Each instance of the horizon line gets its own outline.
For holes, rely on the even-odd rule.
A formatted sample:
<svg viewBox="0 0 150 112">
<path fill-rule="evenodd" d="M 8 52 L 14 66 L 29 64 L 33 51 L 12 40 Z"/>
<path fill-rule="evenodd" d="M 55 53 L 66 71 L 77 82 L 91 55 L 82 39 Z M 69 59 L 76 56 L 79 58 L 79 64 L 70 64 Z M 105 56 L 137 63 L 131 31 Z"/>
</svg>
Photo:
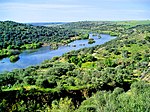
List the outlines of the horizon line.
<svg viewBox="0 0 150 112">
<path fill-rule="evenodd" d="M 92 21 L 94 22 L 103 21 L 105 22 L 106 21 L 106 22 L 109 21 L 107 22 L 111 21 L 109 22 L 114 21 L 150 21 L 150 19 L 128 19 L 130 20 L 84 20 L 70 21 L 34 21 L 36 22 L 32 21 L 28 22 L 23 22 L 12 20 L 0 20 L 0 21 L 5 22 L 6 21 L 10 21 L 20 23 L 30 23 L 28 24 L 33 23 L 65 23 L 78 22 Z"/>
</svg>

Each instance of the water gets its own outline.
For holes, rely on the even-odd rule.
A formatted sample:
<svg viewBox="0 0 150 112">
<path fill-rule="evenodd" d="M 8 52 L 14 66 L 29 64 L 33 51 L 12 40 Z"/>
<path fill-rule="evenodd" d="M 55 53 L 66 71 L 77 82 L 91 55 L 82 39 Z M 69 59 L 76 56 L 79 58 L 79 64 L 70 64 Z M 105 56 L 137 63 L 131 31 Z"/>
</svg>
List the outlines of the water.
<svg viewBox="0 0 150 112">
<path fill-rule="evenodd" d="M 13 63 L 10 62 L 9 58 L 5 58 L 1 60 L 0 61 L 0 72 L 8 71 L 12 71 L 14 69 L 25 68 L 32 65 L 37 65 L 44 61 L 45 60 L 50 59 L 56 56 L 61 56 L 63 54 L 68 52 L 72 50 L 76 50 L 87 47 L 92 47 L 92 46 L 104 44 L 104 43 L 109 41 L 115 38 L 116 37 L 109 36 L 111 35 L 101 34 L 101 37 L 103 38 L 99 39 L 98 36 L 92 36 L 92 34 L 90 34 L 90 37 L 94 38 L 95 42 L 96 43 L 90 44 L 88 44 L 88 39 L 84 40 L 78 40 L 74 41 L 69 44 L 70 46 L 71 47 L 67 46 L 61 46 L 56 50 L 50 50 L 50 47 L 49 46 L 45 46 L 41 48 L 34 50 L 27 50 L 22 53 L 19 56 L 20 58 L 17 62 Z M 76 45 L 76 47 L 73 46 Z"/>
</svg>

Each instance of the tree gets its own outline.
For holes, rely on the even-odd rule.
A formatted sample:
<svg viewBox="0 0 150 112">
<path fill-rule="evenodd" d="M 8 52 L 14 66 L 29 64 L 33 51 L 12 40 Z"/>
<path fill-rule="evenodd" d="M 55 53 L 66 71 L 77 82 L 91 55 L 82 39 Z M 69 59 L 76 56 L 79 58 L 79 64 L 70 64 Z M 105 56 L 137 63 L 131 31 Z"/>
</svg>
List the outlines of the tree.
<svg viewBox="0 0 150 112">
<path fill-rule="evenodd" d="M 150 42 L 150 36 L 147 35 L 145 38 L 146 40 Z"/>
</svg>

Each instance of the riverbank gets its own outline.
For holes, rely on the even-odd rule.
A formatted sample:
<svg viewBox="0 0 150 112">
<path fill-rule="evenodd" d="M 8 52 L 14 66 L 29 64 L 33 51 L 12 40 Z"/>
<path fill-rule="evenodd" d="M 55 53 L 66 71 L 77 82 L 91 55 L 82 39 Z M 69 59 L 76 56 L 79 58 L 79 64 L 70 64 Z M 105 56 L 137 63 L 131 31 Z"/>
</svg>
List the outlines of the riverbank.
<svg viewBox="0 0 150 112">
<path fill-rule="evenodd" d="M 77 50 L 82 48 L 91 47 L 97 45 L 104 44 L 104 43 L 109 41 L 115 38 L 116 37 L 113 37 L 109 35 L 101 34 L 101 39 L 98 38 L 98 36 L 92 36 L 92 34 L 90 34 L 90 37 L 94 38 L 95 42 L 96 43 L 90 44 L 88 44 L 88 39 L 82 40 L 76 40 L 72 42 L 65 46 L 61 46 L 61 45 L 57 48 L 59 49 L 52 50 L 50 46 L 44 46 L 38 49 L 30 50 L 26 50 L 19 55 L 19 59 L 20 58 L 17 62 L 13 63 L 10 62 L 9 58 L 5 58 L 0 61 L 0 72 L 9 71 L 13 70 L 14 69 L 21 68 L 25 68 L 29 66 L 36 65 L 37 65 L 44 61 L 45 60 L 50 59 L 56 56 L 60 56 L 72 50 Z M 76 47 L 73 47 L 73 45 L 76 45 Z"/>
</svg>

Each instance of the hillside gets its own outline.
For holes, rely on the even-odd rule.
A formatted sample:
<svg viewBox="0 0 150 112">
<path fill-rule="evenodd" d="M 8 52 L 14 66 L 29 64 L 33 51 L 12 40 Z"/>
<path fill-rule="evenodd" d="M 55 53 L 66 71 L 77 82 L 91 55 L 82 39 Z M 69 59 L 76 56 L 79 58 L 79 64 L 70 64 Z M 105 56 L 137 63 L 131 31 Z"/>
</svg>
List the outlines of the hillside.
<svg viewBox="0 0 150 112">
<path fill-rule="evenodd" d="M 55 42 L 57 43 L 62 41 L 61 40 L 71 39 L 69 38 L 75 36 L 76 33 L 69 29 L 65 29 L 58 26 L 56 27 L 50 27 L 38 26 L 34 26 L 26 24 L 18 23 L 11 21 L 6 21 L 2 22 L 1 20 L 0 25 L 0 58 L 6 57 L 9 56 L 18 54 L 21 51 L 19 50 L 29 49 L 33 49 L 38 48 L 42 46 L 42 44 L 51 44 Z"/>
<path fill-rule="evenodd" d="M 131 23 L 125 24 L 121 22 L 98 22 L 86 21 L 82 22 L 69 23 L 61 26 L 65 29 L 71 29 L 79 33 L 88 33 L 92 32 L 95 36 L 100 33 L 104 33 L 117 36 L 117 38 L 113 40 L 102 45 L 99 45 L 94 47 L 81 49 L 76 51 L 72 51 L 67 53 L 60 57 L 55 57 L 51 60 L 47 60 L 41 64 L 37 66 L 32 66 L 25 69 L 21 69 L 15 70 L 11 72 L 7 72 L 0 75 L 0 85 L 1 89 L 0 94 L 0 111 L 22 111 L 20 112 L 29 111 L 31 112 L 36 111 L 61 112 L 121 112 L 148 112 L 150 109 L 150 40 L 150 23 L 146 21 L 144 25 L 143 22 L 137 22 L 135 26 Z"/>
</svg>

